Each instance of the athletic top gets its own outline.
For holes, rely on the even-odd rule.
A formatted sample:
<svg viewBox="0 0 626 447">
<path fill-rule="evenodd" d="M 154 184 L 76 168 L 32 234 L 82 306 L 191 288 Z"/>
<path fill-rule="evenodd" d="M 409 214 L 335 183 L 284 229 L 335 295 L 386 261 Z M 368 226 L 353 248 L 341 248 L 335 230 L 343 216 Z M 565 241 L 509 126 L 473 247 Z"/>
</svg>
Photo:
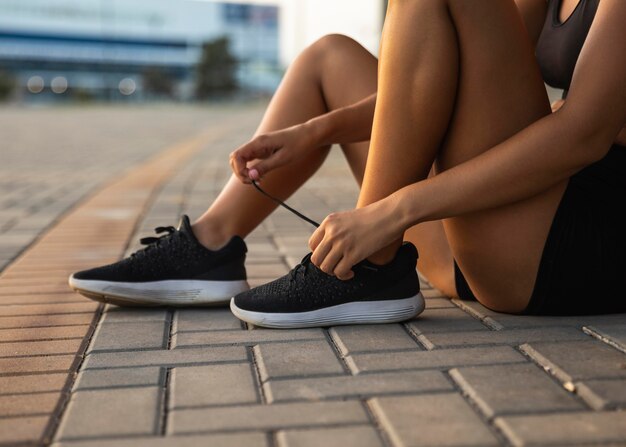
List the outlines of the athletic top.
<svg viewBox="0 0 626 447">
<path fill-rule="evenodd" d="M 539 64 L 544 81 L 551 86 L 567 91 L 570 86 L 574 69 L 581 50 L 586 38 L 596 13 L 599 0 L 580 0 L 570 17 L 561 23 L 559 15 L 562 0 L 548 0 L 548 11 L 542 32 L 538 41 L 536 49 L 536 57 Z"/>
</svg>

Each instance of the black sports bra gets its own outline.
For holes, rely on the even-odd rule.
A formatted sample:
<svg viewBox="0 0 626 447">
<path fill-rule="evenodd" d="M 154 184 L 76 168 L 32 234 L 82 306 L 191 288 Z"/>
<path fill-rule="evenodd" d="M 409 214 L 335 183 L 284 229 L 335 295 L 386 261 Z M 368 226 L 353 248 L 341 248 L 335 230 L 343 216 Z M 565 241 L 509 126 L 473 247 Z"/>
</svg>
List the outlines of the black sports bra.
<svg viewBox="0 0 626 447">
<path fill-rule="evenodd" d="M 559 18 L 559 13 L 562 0 L 548 0 L 548 11 L 542 32 L 536 47 L 536 57 L 539 64 L 544 81 L 552 87 L 568 90 L 571 82 L 574 69 L 581 50 L 586 38 L 596 13 L 599 0 L 580 0 L 572 14 L 562 24 Z"/>
</svg>

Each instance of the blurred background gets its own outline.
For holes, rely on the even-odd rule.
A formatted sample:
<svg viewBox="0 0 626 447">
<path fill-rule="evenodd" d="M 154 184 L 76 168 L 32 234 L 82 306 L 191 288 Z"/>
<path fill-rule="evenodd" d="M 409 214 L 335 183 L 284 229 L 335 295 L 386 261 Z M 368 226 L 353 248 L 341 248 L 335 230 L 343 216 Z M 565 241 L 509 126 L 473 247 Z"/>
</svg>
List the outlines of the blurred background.
<svg viewBox="0 0 626 447">
<path fill-rule="evenodd" d="M 325 34 L 336 32 L 350 35 L 376 55 L 384 14 L 385 0 L 273 0 L 240 2 L 197 0 L 0 0 L 0 101 L 18 103 L 178 101 L 183 102 L 229 97 L 256 97 L 270 95 L 278 84 L 285 69 L 303 48 Z"/>
</svg>

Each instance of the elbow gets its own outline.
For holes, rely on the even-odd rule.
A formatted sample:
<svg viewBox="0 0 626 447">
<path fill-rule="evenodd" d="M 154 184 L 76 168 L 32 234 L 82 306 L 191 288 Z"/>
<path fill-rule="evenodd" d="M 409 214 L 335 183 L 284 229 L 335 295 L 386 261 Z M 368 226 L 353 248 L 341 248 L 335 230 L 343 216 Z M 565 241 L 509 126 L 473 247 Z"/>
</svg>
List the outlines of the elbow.
<svg viewBox="0 0 626 447">
<path fill-rule="evenodd" d="M 615 137 L 613 129 L 596 119 L 592 119 L 588 116 L 577 117 L 567 113 L 566 106 L 552 114 L 558 119 L 560 118 L 563 126 L 563 135 L 566 140 L 569 140 L 574 152 L 572 155 L 581 169 L 604 158 L 610 149 Z"/>
</svg>

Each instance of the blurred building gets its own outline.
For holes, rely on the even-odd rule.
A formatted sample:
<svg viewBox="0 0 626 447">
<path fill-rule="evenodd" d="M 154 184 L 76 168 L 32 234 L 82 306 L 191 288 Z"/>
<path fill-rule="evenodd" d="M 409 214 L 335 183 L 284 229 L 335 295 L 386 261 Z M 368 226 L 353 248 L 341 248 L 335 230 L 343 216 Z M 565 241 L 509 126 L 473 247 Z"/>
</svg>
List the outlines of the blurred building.
<svg viewBox="0 0 626 447">
<path fill-rule="evenodd" d="M 183 99 L 192 96 L 194 69 L 200 57 L 202 44 L 223 35 L 229 38 L 231 51 L 240 62 L 237 75 L 242 86 L 250 90 L 272 90 L 280 79 L 278 35 L 278 7 L 272 6 L 181 0 L 1 0 L 0 5 L 0 70 L 11 73 L 26 96 L 33 93 L 42 98 L 64 94 L 67 90 L 109 99 L 127 96 L 143 97 L 145 76 L 157 77 L 159 82 L 172 82 L 174 95 Z"/>
<path fill-rule="evenodd" d="M 0 0 L 0 70 L 14 78 L 23 99 L 51 100 L 74 95 L 111 99 L 142 99 L 150 96 L 149 85 L 171 83 L 173 98 L 188 99 L 193 95 L 195 69 L 204 43 L 223 36 L 229 39 L 231 52 L 239 62 L 236 77 L 239 85 L 247 91 L 270 92 L 275 89 L 285 68 L 305 46 L 327 33 L 338 32 L 351 35 L 376 54 L 382 21 L 384 2 L 380 0 L 245 0 L 238 1 L 185 0 Z"/>
</svg>

